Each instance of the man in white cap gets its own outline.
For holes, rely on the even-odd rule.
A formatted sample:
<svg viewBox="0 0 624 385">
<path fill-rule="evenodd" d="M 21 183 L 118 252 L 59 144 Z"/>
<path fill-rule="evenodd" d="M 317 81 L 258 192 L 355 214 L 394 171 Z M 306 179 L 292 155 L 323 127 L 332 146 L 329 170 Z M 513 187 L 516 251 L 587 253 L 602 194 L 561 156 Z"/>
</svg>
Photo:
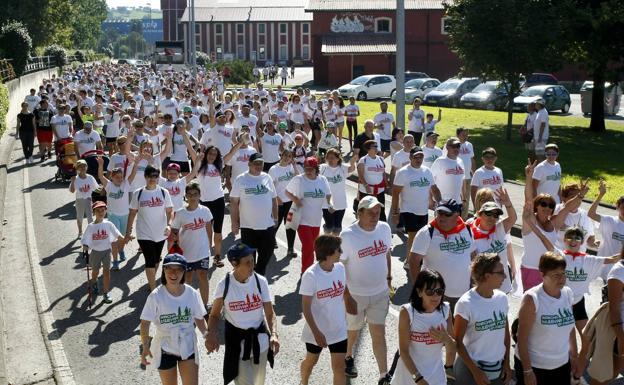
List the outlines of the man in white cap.
<svg viewBox="0 0 624 385">
<path fill-rule="evenodd" d="M 537 113 L 533 124 L 534 128 L 534 145 L 536 157 L 539 162 L 545 159 L 545 147 L 548 142 L 549 136 L 549 114 L 545 107 L 545 100 L 541 98 L 535 101 L 535 108 Z"/>
<path fill-rule="evenodd" d="M 373 196 L 364 196 L 357 205 L 358 221 L 354 223 L 341 232 L 343 254 L 341 258 L 346 270 L 346 280 L 345 301 L 347 305 L 348 340 L 345 364 L 345 375 L 350 378 L 354 378 L 358 375 L 353 356 L 354 346 L 365 323 L 368 323 L 372 341 L 372 347 L 378 366 L 380 377 L 378 384 L 383 385 L 391 383 L 387 365 L 387 349 L 385 337 L 385 322 L 389 307 L 389 291 L 392 283 L 391 268 L 391 257 L 392 237 L 391 230 L 388 224 L 379 220 L 380 215 L 383 205 Z"/>
<path fill-rule="evenodd" d="M 453 200 L 459 203 L 462 203 L 462 190 L 465 173 L 464 164 L 461 158 L 459 158 L 461 143 L 459 139 L 455 137 L 451 137 L 447 139 L 445 146 L 446 155 L 436 159 L 431 167 L 435 183 L 440 191 L 442 200 Z"/>
</svg>

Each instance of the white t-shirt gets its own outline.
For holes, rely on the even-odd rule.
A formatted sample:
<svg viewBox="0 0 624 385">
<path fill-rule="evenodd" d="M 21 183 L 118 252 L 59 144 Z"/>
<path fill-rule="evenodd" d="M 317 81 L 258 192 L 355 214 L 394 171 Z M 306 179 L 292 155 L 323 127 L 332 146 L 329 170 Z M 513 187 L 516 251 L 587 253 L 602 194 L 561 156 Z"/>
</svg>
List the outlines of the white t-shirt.
<svg viewBox="0 0 624 385">
<path fill-rule="evenodd" d="M 323 175 L 328 181 L 331 192 L 333 205 L 335 210 L 344 210 L 347 208 L 346 181 L 348 174 L 349 166 L 344 164 L 339 165 L 336 167 L 331 167 L 325 163 L 320 166 L 320 175 Z M 327 208 L 326 204 L 323 208 Z"/>
<path fill-rule="evenodd" d="M 503 359 L 506 351 L 505 342 L 504 343 L 509 307 L 507 296 L 501 290 L 494 290 L 493 296 L 490 298 L 481 297 L 474 287 L 461 296 L 456 305 L 455 310 L 455 316 L 459 315 L 467 321 L 467 325 L 463 341 L 469 355 L 473 361 L 497 362 Z"/>
<path fill-rule="evenodd" d="M 171 97 L 173 98 L 168 99 L 164 98 L 159 101 L 158 107 L 160 112 L 164 114 L 171 114 L 173 118 L 174 122 L 177 119 L 178 115 L 178 103 L 175 98 Z"/>
<path fill-rule="evenodd" d="M 97 149 L 96 143 L 100 141 L 100 135 L 94 130 L 87 134 L 84 130 L 79 130 L 74 136 L 74 141 L 77 145 L 78 152 L 80 156 L 89 151 L 92 151 Z"/>
<path fill-rule="evenodd" d="M 585 294 L 590 294 L 589 287 L 591 282 L 600 276 L 604 264 L 605 258 L 593 256 L 582 253 L 576 256 L 564 250 L 557 249 L 557 252 L 565 257 L 566 263 L 566 284 L 573 292 L 574 297 L 573 302 L 575 304 L 582 300 Z"/>
<path fill-rule="evenodd" d="M 111 244 L 117 241 L 122 235 L 112 222 L 111 222 L 106 219 L 104 219 L 99 223 L 92 222 L 88 224 L 81 239 L 81 244 L 86 246 L 95 251 L 105 251 L 111 249 Z"/>
<path fill-rule="evenodd" d="M 329 108 L 325 109 L 324 113 L 326 121 L 329 122 L 336 122 L 337 118 L 337 109 L 334 105 L 332 108 Z"/>
<path fill-rule="evenodd" d="M 164 285 L 160 285 L 149 294 L 144 307 L 141 313 L 140 319 L 152 322 L 157 330 L 162 333 L 164 337 L 161 342 L 161 347 L 166 353 L 177 355 L 186 360 L 194 351 L 195 340 L 190 340 L 191 336 L 195 339 L 195 332 L 184 341 L 181 341 L 176 338 L 168 337 L 168 335 L 178 335 L 175 333 L 171 333 L 174 329 L 183 327 L 193 329 L 194 319 L 202 319 L 207 314 L 199 292 L 189 285 L 185 284 L 183 293 L 177 297 L 173 296 Z"/>
<path fill-rule="evenodd" d="M 435 160 L 431 168 L 432 173 L 434 177 L 435 184 L 440 191 L 442 200 L 454 199 L 457 202 L 461 202 L 461 196 L 462 186 L 465 174 L 463 161 L 459 157 L 455 160 L 446 157 L 442 157 Z"/>
<path fill-rule="evenodd" d="M 474 240 L 467 226 L 447 234 L 443 234 L 435 227 L 431 236 L 429 226 L 422 227 L 417 233 L 412 246 L 411 252 L 424 256 L 423 261 L 423 268 L 429 268 L 438 271 L 444 278 L 446 285 L 446 290 L 445 295 L 454 298 L 459 298 L 469 289 L 471 280 L 470 273 L 471 254 L 476 248 Z"/>
<path fill-rule="evenodd" d="M 142 104 L 142 105 L 144 116 L 150 116 L 154 113 L 156 105 L 155 106 L 155 101 L 152 99 L 148 100 L 144 100 Z"/>
<path fill-rule="evenodd" d="M 133 192 L 130 207 L 131 209 L 138 210 L 136 228 L 137 239 L 142 240 L 150 240 L 155 242 L 159 242 L 167 238 L 165 232 L 167 221 L 166 208 L 172 208 L 173 206 L 169 192 L 159 186 L 152 190 L 144 188 L 139 189 Z M 139 202 L 139 192 L 141 196 Z"/>
<path fill-rule="evenodd" d="M 240 115 L 237 119 L 241 128 L 244 124 L 245 125 L 249 126 L 250 134 L 251 137 L 254 138 L 256 137 L 256 127 L 258 120 L 258 118 L 254 115 L 250 114 L 250 115 L 246 117 L 242 115 Z"/>
<path fill-rule="evenodd" d="M 560 249 L 564 249 L 564 235 L 566 230 L 571 227 L 578 227 L 582 229 L 584 234 L 583 241 L 580 250 L 582 252 L 586 252 L 587 248 L 587 241 L 589 237 L 594 235 L 594 223 L 583 208 L 579 208 L 575 213 L 569 212 L 565 219 L 563 227 L 560 229 L 556 246 Z M 560 204 L 555 207 L 555 214 L 559 213 L 564 206 Z"/>
<path fill-rule="evenodd" d="M 480 188 L 486 187 L 491 189 L 495 191 L 503 186 L 504 182 L 502 170 L 496 166 L 493 170 L 487 169 L 484 165 L 476 170 L 472 178 L 471 185 Z"/>
<path fill-rule="evenodd" d="M 210 226 L 213 217 L 209 209 L 204 206 L 200 205 L 192 211 L 186 207 L 176 211 L 172 224 L 172 228 L 179 230 L 179 245 L 182 249 L 187 262 L 192 263 L 210 257 L 210 242 L 207 231 L 206 226 Z"/>
<path fill-rule="evenodd" d="M 561 180 L 561 167 L 559 163 L 552 164 L 546 160 L 540 163 L 535 167 L 532 179 L 539 181 L 537 188 L 537 194 L 541 194 L 543 193 L 551 195 L 555 199 L 556 203 L 560 203 L 559 194 L 558 196 Z"/>
<path fill-rule="evenodd" d="M 384 180 L 385 168 L 385 164 L 383 158 L 379 156 L 375 156 L 375 158 L 371 158 L 368 154 L 358 160 L 358 165 L 363 164 L 364 166 L 364 178 L 367 184 L 371 186 L 378 185 Z M 367 193 L 365 185 L 359 184 L 358 188 L 360 192 Z M 384 186 L 377 188 L 377 194 L 385 190 Z"/>
<path fill-rule="evenodd" d="M 545 144 L 548 143 L 549 135 L 549 115 L 546 109 L 544 107 L 536 113 L 533 125 L 534 129 L 534 139 L 537 143 L 539 137 L 540 128 L 542 123 L 545 123 L 541 143 Z"/>
<path fill-rule="evenodd" d="M 230 275 L 228 291 L 227 295 L 224 299 L 223 313 L 226 320 L 236 327 L 242 329 L 257 328 L 263 323 L 265 318 L 264 309 L 264 303 L 272 302 L 271 293 L 266 278 L 255 273 L 244 283 L 238 282 L 234 277 L 232 273 L 226 273 Z M 260 334 L 258 338 L 261 353 L 267 350 L 269 346 L 268 334 Z M 215 298 L 223 298 L 225 286 L 225 278 L 218 283 L 215 293 Z M 258 291 L 257 276 L 261 291 Z"/>
<path fill-rule="evenodd" d="M 104 116 L 106 127 L 106 138 L 117 138 L 120 134 L 120 117 L 119 112 L 115 112 L 112 114 L 107 114 Z"/>
<path fill-rule="evenodd" d="M 465 174 L 464 175 L 464 179 L 470 180 L 472 171 L 471 164 L 472 166 L 472 160 L 474 156 L 473 144 L 467 141 L 461 144 L 459 153 L 458 157 L 463 161 Z"/>
<path fill-rule="evenodd" d="M 146 181 L 145 177 L 144 172 L 148 165 L 152 164 L 151 165 L 156 168 L 160 170 L 162 164 L 160 155 L 159 154 L 153 155 L 151 163 L 148 162 L 148 160 L 142 159 L 138 162 L 137 171 L 133 180 L 131 184 L 131 192 L 146 185 Z M 127 170 L 127 175 L 130 175 L 134 166 L 134 162 L 128 166 Z"/>
<path fill-rule="evenodd" d="M 248 163 L 251 155 L 257 152 L 253 147 L 249 146 L 245 148 L 240 148 L 225 164 L 231 166 L 231 180 L 235 180 L 238 176 L 248 171 L 249 169 Z"/>
<path fill-rule="evenodd" d="M 320 227 L 322 219 L 322 209 L 327 200 L 327 196 L 332 194 L 327 180 L 324 176 L 319 175 L 313 180 L 308 179 L 305 175 L 297 175 L 287 185 L 286 190 L 298 198 L 302 200 L 303 205 L 300 209 L 301 213 L 300 225 L 304 225 L 314 227 Z"/>
<path fill-rule="evenodd" d="M 406 151 L 402 149 L 398 151 L 392 156 L 392 162 L 391 164 L 397 171 L 401 168 L 405 166 L 410 163 L 410 156 L 409 151 Z"/>
<path fill-rule="evenodd" d="M 422 147 L 424 155 L 423 165 L 427 167 L 431 168 L 435 160 L 443 156 L 443 152 L 440 148 L 436 147 L 430 148 L 426 146 L 425 146 L 423 147 Z"/>
<path fill-rule="evenodd" d="M 346 312 L 343 297 L 346 281 L 345 268 L 342 263 L 338 263 L 334 264 L 333 269 L 329 272 L 322 269 L 317 262 L 304 272 L 301 278 L 301 283 L 299 293 L 300 295 L 312 297 L 311 312 L 317 326 L 321 332 L 325 337 L 327 344 L 332 344 L 343 341 L 347 338 L 347 331 Z M 302 334 L 302 341 L 306 343 L 317 344 L 312 332 L 308 324 L 305 322 Z"/>
<path fill-rule="evenodd" d="M 207 164 L 205 169 L 198 171 L 197 178 L 200 185 L 201 193 L 200 201 L 204 202 L 211 202 L 224 196 L 224 192 L 221 183 L 221 174 L 214 164 Z"/>
<path fill-rule="evenodd" d="M 447 383 L 442 354 L 443 343 L 436 340 L 430 335 L 430 329 L 434 328 L 438 329 L 442 328 L 446 330 L 450 311 L 450 306 L 447 302 L 443 302 L 441 310 L 436 310 L 431 313 L 421 312 L 414 309 L 410 303 L 401 306 L 408 313 L 410 320 L 410 339 L 409 354 L 417 369 L 427 383 L 431 385 L 446 385 Z M 399 359 L 394 377 L 391 384 L 396 385 L 410 385 L 414 383 L 410 373 L 405 366 L 402 359 Z"/>
<path fill-rule="evenodd" d="M 108 213 L 118 216 L 123 216 L 128 215 L 129 211 L 129 200 L 128 196 L 130 191 L 130 187 L 127 181 L 125 179 L 121 185 L 117 186 L 111 181 L 108 182 L 105 188 L 107 199 L 107 209 Z"/>
<path fill-rule="evenodd" d="M 530 233 L 522 236 L 523 248 L 522 261 L 521 265 L 524 267 L 537 270 L 539 265 L 539 258 L 547 251 L 540 239 L 535 234 L 533 230 Z M 557 232 L 553 230 L 554 231 L 547 232 L 539 228 L 543 235 L 549 239 L 554 245 L 557 241 Z"/>
<path fill-rule="evenodd" d="M 54 115 L 49 123 L 53 126 L 57 138 L 62 139 L 70 137 L 71 133 L 70 132 L 70 127 L 72 124 L 72 118 L 67 115 L 59 116 L 61 115 Z"/>
<path fill-rule="evenodd" d="M 434 183 L 433 173 L 426 167 L 415 168 L 408 164 L 397 171 L 394 180 L 394 185 L 403 187 L 400 196 L 400 212 L 411 213 L 418 215 L 428 215 L 429 195 L 431 187 Z"/>
<path fill-rule="evenodd" d="M 422 133 L 423 131 L 423 123 L 425 116 L 425 112 L 421 109 L 411 109 L 413 110 L 409 113 L 411 114 L 411 119 L 409 120 L 408 127 L 408 131 L 410 131 L 418 133 Z"/>
<path fill-rule="evenodd" d="M 345 113 L 347 121 L 355 121 L 359 112 L 359 107 L 355 104 L 350 104 L 345 106 Z"/>
<path fill-rule="evenodd" d="M 389 112 L 384 113 L 380 112 L 374 116 L 374 122 L 376 126 L 382 123 L 383 127 L 382 129 L 376 129 L 380 136 L 380 139 L 387 140 L 392 140 L 392 124 L 395 120 L 393 114 Z"/>
<path fill-rule="evenodd" d="M 612 279 L 617 280 L 624 283 L 624 262 L 620 261 L 621 262 L 618 262 L 614 265 L 613 266 L 609 272 L 607 277 L 607 281 Z M 620 319 L 624 319 L 624 296 L 622 296 L 621 301 L 620 309 L 622 318 Z"/>
<path fill-rule="evenodd" d="M 262 147 L 262 154 L 265 162 L 270 163 L 274 163 L 280 160 L 279 148 L 282 141 L 282 136 L 278 133 L 273 134 L 275 135 L 270 135 L 266 132 L 261 139 Z"/>
<path fill-rule="evenodd" d="M 509 234 L 505 232 L 503 221 L 498 222 L 489 234 L 479 228 L 479 220 L 481 219 L 477 218 L 473 221 L 470 224 L 477 253 L 493 253 L 498 254 L 505 269 L 504 270 L 506 276 L 500 288 L 504 293 L 509 293 L 512 287 L 508 259 L 507 247 L 509 243 Z"/>
<path fill-rule="evenodd" d="M 159 179 L 159 186 L 163 187 L 169 192 L 173 206 L 174 212 L 183 208 L 184 204 L 185 189 L 187 184 L 186 182 L 186 178 L 182 177 L 174 181 L 171 181 L 161 176 Z"/>
<path fill-rule="evenodd" d="M 213 145 L 218 148 L 223 156 L 231 150 L 232 146 L 232 137 L 234 132 L 234 128 L 230 125 L 220 126 L 221 125 L 216 125 L 210 128 L 202 137 L 200 143 L 205 146 Z"/>
<path fill-rule="evenodd" d="M 296 123 L 304 124 L 304 116 L 305 106 L 301 103 L 290 103 L 288 107 L 288 115 L 290 120 Z"/>
<path fill-rule="evenodd" d="M 75 192 L 76 199 L 91 199 L 93 193 L 99 186 L 96 179 L 90 174 L 86 174 L 86 178 L 82 178 L 77 175 L 74 182 Z"/>
<path fill-rule="evenodd" d="M 543 290 L 543 283 L 524 292 L 524 296 L 532 297 L 536 308 L 535 319 L 528 341 L 528 349 L 532 367 L 549 370 L 561 367 L 569 361 L 569 336 L 574 327 L 575 322 L 572 310 L 573 300 L 572 290 L 565 285 L 561 290 L 561 294 L 558 299 L 550 296 Z"/>
<path fill-rule="evenodd" d="M 277 195 L 282 202 L 291 202 L 290 198 L 285 194 L 286 188 L 290 181 L 295 177 L 295 172 L 294 167 L 291 163 L 284 167 L 278 163 L 274 165 L 270 168 L 269 173 L 273 181 L 274 185 L 276 189 Z"/>
<path fill-rule="evenodd" d="M 599 229 L 602 241 L 597 254 L 600 256 L 611 256 L 620 253 L 624 244 L 624 221 L 620 220 L 617 216 L 612 216 L 602 215 L 600 222 Z"/>
<path fill-rule="evenodd" d="M 170 160 L 178 162 L 188 162 L 189 157 L 188 156 L 188 150 L 184 140 L 184 137 L 176 132 L 173 134 L 172 141 L 173 145 L 172 152 L 170 155 Z"/>
<path fill-rule="evenodd" d="M 380 294 L 388 291 L 388 285 L 387 281 L 388 269 L 387 256 L 392 247 L 392 237 L 391 230 L 388 224 L 384 222 L 379 222 L 373 231 L 366 231 L 356 222 L 342 231 L 340 235 L 342 242 L 341 248 L 343 252 L 340 258 L 346 269 L 347 286 L 352 294 L 363 296 L 371 296 Z"/>
<path fill-rule="evenodd" d="M 246 172 L 238 176 L 234 181 L 230 197 L 235 198 L 239 198 L 240 228 L 245 228 L 257 230 L 263 230 L 273 226 L 274 222 L 272 215 L 273 199 L 277 197 L 274 185 L 269 175 L 263 172 L 259 176 L 254 176 Z"/>
<path fill-rule="evenodd" d="M 41 98 L 37 95 L 27 95 L 24 100 L 28 105 L 28 111 L 33 112 L 36 107 L 40 104 Z"/>
</svg>

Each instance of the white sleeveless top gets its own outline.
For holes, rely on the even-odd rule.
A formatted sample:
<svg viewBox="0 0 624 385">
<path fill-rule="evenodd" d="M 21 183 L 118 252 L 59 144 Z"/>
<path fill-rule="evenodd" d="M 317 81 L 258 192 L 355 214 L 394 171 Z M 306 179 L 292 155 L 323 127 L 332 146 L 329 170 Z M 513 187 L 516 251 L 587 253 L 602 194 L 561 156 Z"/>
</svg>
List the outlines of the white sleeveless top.
<svg viewBox="0 0 624 385">
<path fill-rule="evenodd" d="M 534 232 L 532 232 L 526 235 L 522 235 L 523 245 L 522 266 L 527 268 L 538 269 L 540 258 L 547 250 Z M 553 245 L 556 244 L 558 237 L 557 231 L 553 231 L 547 232 L 540 228 L 540 231 L 550 240 Z"/>
<path fill-rule="evenodd" d="M 402 305 L 402 309 L 406 310 L 410 318 L 410 357 L 416 366 L 418 371 L 423 377 L 429 385 L 446 385 L 447 381 L 442 354 L 443 343 L 436 341 L 430 335 L 429 330 L 432 326 L 437 328 L 442 327 L 446 329 L 450 308 L 448 303 L 444 301 L 441 311 L 435 311 L 431 313 L 421 313 L 415 310 L 410 303 Z M 400 358 L 391 385 L 413 385 L 414 383 L 409 372 Z"/>
<path fill-rule="evenodd" d="M 572 309 L 573 301 L 573 292 L 568 286 L 562 287 L 560 298 L 553 298 L 544 291 L 542 283 L 526 291 L 524 296 L 531 296 L 536 307 L 535 320 L 528 339 L 528 349 L 532 367 L 548 370 L 558 368 L 566 364 L 569 359 L 569 340 L 570 334 L 575 325 Z"/>
</svg>

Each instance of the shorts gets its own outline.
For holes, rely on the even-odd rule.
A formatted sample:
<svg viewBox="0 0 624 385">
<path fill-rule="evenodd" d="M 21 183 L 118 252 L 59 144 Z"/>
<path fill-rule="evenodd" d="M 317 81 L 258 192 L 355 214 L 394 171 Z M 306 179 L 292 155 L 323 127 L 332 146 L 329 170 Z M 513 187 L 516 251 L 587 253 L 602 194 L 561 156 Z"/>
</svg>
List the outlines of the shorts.
<svg viewBox="0 0 624 385">
<path fill-rule="evenodd" d="M 329 344 L 328 347 L 330 353 L 347 353 L 347 339 L 333 344 Z M 312 354 L 319 354 L 322 352 L 323 348 L 311 343 L 306 343 L 306 351 Z"/>
<path fill-rule="evenodd" d="M 221 234 L 225 212 L 225 200 L 223 196 L 217 199 L 212 201 L 200 201 L 201 204 L 209 209 L 213 217 L 212 226 L 213 224 L 213 232 L 217 234 Z"/>
<path fill-rule="evenodd" d="M 161 259 L 161 256 L 165 241 L 164 240 L 157 242 L 149 240 L 143 240 L 139 239 L 138 242 L 145 259 L 145 268 L 156 268 Z"/>
<path fill-rule="evenodd" d="M 583 297 L 578 303 L 574 304 L 572 308 L 575 321 L 588 320 L 588 315 L 586 311 L 585 302 L 585 298 Z"/>
<path fill-rule="evenodd" d="M 117 139 L 118 138 L 112 138 L 106 137 L 105 140 L 105 144 L 108 145 L 111 143 L 116 143 Z"/>
<path fill-rule="evenodd" d="M 209 256 L 198 261 L 192 262 L 187 263 L 187 271 L 203 270 L 208 271 L 211 265 Z"/>
<path fill-rule="evenodd" d="M 46 143 L 52 143 L 53 139 L 53 131 L 51 130 L 47 130 L 39 129 L 39 127 L 36 131 L 37 141 L 38 139 L 39 144 Z"/>
<path fill-rule="evenodd" d="M 391 140 L 388 140 L 380 139 L 381 145 L 381 151 L 386 152 L 390 152 L 390 146 Z"/>
<path fill-rule="evenodd" d="M 80 198 L 75 200 L 76 218 L 77 220 L 82 221 L 83 218 L 87 218 L 88 222 L 92 222 L 92 199 L 88 198 L 84 199 Z"/>
<path fill-rule="evenodd" d="M 115 226 L 122 235 L 126 235 L 127 225 L 128 215 L 123 215 L 119 216 L 114 214 L 108 213 L 107 216 L 108 220 L 115 225 Z"/>
<path fill-rule="evenodd" d="M 158 370 L 168 370 L 177 367 L 177 362 L 183 361 L 181 357 L 176 355 L 170 354 L 161 349 L 161 361 Z M 195 354 L 191 354 L 186 360 L 195 360 Z"/>
<path fill-rule="evenodd" d="M 106 250 L 102 251 L 91 250 L 89 257 L 89 264 L 92 269 L 98 269 L 102 267 L 106 270 L 110 270 L 111 264 L 111 248 Z"/>
<path fill-rule="evenodd" d="M 162 169 L 164 173 L 166 169 L 166 167 L 170 164 L 176 164 L 181 167 L 180 168 L 180 173 L 190 173 L 190 170 L 189 161 L 176 161 L 172 160 L 169 158 L 167 158 L 164 163 Z"/>
<path fill-rule="evenodd" d="M 357 314 L 354 315 L 347 313 L 348 330 L 361 330 L 364 326 L 365 323 L 376 325 L 384 325 L 389 308 L 389 295 L 388 291 L 384 291 L 384 292 L 370 296 L 359 296 L 354 294 L 350 294 L 357 303 Z"/>
<path fill-rule="evenodd" d="M 422 215 L 417 215 L 412 213 L 406 212 L 401 212 L 400 215 L 402 221 L 404 225 L 405 229 L 408 233 L 414 233 L 419 231 L 423 227 L 427 225 L 428 221 L 428 214 Z"/>
</svg>

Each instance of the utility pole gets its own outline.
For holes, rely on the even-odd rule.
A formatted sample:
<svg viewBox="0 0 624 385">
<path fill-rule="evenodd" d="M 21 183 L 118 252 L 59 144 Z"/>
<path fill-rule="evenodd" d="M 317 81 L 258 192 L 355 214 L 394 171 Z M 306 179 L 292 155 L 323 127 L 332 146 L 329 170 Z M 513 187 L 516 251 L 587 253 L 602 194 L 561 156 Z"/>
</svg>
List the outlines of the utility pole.
<svg viewBox="0 0 624 385">
<path fill-rule="evenodd" d="M 190 63 L 192 67 L 192 73 L 194 78 L 196 75 L 196 44 L 195 21 L 195 0 L 190 0 L 190 28 L 189 34 L 191 38 L 190 43 L 190 48 L 191 46 L 190 53 L 191 57 Z"/>
<path fill-rule="evenodd" d="M 405 131 L 405 7 L 404 0 L 397 0 L 396 7 L 396 89 L 395 93 L 396 105 L 396 117 L 397 127 L 398 127 Z"/>
</svg>

